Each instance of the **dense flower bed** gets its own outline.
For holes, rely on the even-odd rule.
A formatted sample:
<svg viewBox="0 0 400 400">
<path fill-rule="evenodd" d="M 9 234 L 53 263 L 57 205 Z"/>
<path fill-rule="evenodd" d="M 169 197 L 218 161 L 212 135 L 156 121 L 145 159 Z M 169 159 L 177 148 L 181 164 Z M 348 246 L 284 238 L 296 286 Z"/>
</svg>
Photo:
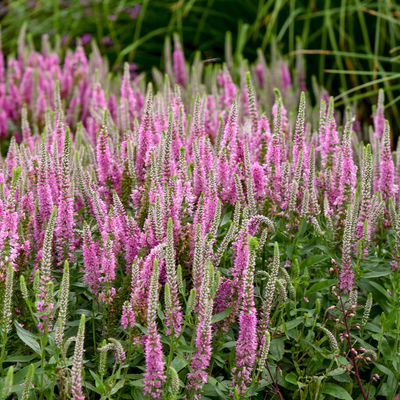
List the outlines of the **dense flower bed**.
<svg viewBox="0 0 400 400">
<path fill-rule="evenodd" d="M 390 129 L 384 118 L 383 91 L 373 117 L 373 127 L 361 126 L 348 107 L 342 117 L 324 90 L 315 85 L 313 93 L 321 102 L 314 108 L 305 90 L 303 69 L 299 59 L 294 85 L 284 60 L 275 54 L 268 67 L 262 52 L 256 65 L 249 67 L 245 59 L 239 66 L 203 64 L 197 55 L 190 70 L 186 63 L 177 37 L 173 54 L 166 51 L 166 76 L 154 68 L 152 85 L 141 75 L 131 81 L 128 64 L 122 78 L 111 78 L 106 64 L 96 49 L 88 60 L 81 47 L 66 54 L 63 64 L 44 38 L 42 53 L 29 50 L 21 41 L 17 58 L 8 60 L 7 70 L 0 66 L 0 130 L 3 137 L 14 131 L 0 174 L 1 327 L 0 386 L 4 398 L 71 398 L 75 399 L 214 398 L 344 399 L 391 398 L 396 396 L 399 378 L 399 293 L 400 229 L 398 212 L 400 172 L 392 160 Z"/>
</svg>

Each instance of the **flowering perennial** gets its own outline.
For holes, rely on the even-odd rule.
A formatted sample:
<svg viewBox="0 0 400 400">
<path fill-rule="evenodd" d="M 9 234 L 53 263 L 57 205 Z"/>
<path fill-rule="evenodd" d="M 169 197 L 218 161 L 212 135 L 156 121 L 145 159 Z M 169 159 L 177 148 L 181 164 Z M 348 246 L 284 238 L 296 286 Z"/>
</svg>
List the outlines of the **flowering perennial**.
<svg viewBox="0 0 400 400">
<path fill-rule="evenodd" d="M 203 65 L 197 55 L 190 70 L 186 62 L 178 34 L 174 36 L 174 50 L 166 43 L 165 77 L 155 68 L 151 84 L 141 74 L 131 81 L 128 63 L 120 78 L 111 79 L 107 64 L 95 48 L 89 60 L 80 46 L 66 53 L 63 63 L 46 41 L 42 54 L 27 48 L 22 37 L 18 57 L 9 59 L 7 69 L 0 68 L 0 138 L 12 137 L 0 171 L 0 262 L 2 350 L 0 364 L 6 360 L 5 345 L 22 298 L 33 320 L 24 327 L 18 324 L 18 336 L 44 359 L 48 350 L 64 372 L 49 380 L 68 393 L 63 381 L 70 379 L 71 398 L 81 400 L 88 396 L 82 373 L 86 365 L 84 350 L 88 339 L 98 358 L 99 374 L 92 373 L 98 394 L 109 398 L 130 381 L 134 381 L 132 393 L 139 391 L 151 398 L 176 398 L 199 399 L 216 387 L 226 395 L 251 397 L 260 383 L 281 399 L 277 376 L 283 373 L 279 366 L 282 338 L 298 340 L 299 323 L 311 328 L 306 344 L 323 330 L 335 355 L 341 351 L 332 328 L 319 321 L 322 300 L 317 299 L 317 291 L 333 286 L 332 275 L 312 278 L 328 253 L 331 269 L 326 275 L 335 273 L 338 283 L 332 293 L 348 303 L 342 307 L 346 322 L 355 315 L 359 284 L 382 296 L 385 291 L 364 283 L 362 264 L 371 255 L 384 258 L 387 233 L 392 269 L 400 270 L 399 169 L 392 158 L 390 128 L 384 116 L 383 92 L 379 93 L 378 105 L 373 115 L 372 143 L 362 147 L 354 116 L 348 108 L 343 119 L 324 91 L 316 90 L 318 104 L 314 107 L 306 90 L 301 67 L 294 78 L 284 60 L 274 58 L 269 66 L 260 50 L 257 64 L 246 73 L 248 64 Z M 367 293 L 362 328 L 366 327 L 374 299 Z M 300 252 L 311 251 L 302 236 L 306 234 L 316 254 L 307 256 Z M 71 342 L 75 341 L 71 371 L 67 367 Z M 316 304 L 317 312 L 296 317 L 307 307 Z M 14 294 L 13 280 L 20 280 L 22 297 Z M 236 351 L 223 360 L 218 354 L 228 348 Z M 34 368 L 30 368 L 25 382 L 31 386 Z M 78 312 L 70 314 L 67 307 L 79 304 Z M 77 331 L 74 315 L 83 314 Z M 211 375 L 218 369 L 224 376 L 217 380 Z M 22 397 L 28 399 L 30 388 L 25 388 Z M 115 371 L 108 377 L 109 360 Z M 294 381 L 287 377 L 284 389 Z M 292 316 L 297 325 L 287 323 Z M 33 290 L 35 302 L 29 300 Z"/>
</svg>

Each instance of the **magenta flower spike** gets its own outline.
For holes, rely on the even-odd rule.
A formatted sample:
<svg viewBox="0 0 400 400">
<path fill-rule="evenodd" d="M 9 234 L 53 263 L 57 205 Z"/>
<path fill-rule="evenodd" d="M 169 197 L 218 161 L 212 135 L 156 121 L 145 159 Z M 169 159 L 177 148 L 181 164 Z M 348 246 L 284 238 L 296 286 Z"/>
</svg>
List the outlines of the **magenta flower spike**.
<svg viewBox="0 0 400 400">
<path fill-rule="evenodd" d="M 335 205 L 346 208 L 346 205 L 352 202 L 356 191 L 356 187 L 357 175 L 356 176 L 357 168 L 354 163 L 353 156 L 351 138 L 351 130 L 344 133 L 342 142 L 341 165 L 339 180 L 339 185 L 338 192 L 336 198 Z"/>
<path fill-rule="evenodd" d="M 244 286 L 243 297 L 239 319 L 239 336 L 236 343 L 236 366 L 232 371 L 234 376 L 232 384 L 237 387 L 240 393 L 246 392 L 246 385 L 250 382 L 254 364 L 256 358 L 257 342 L 257 324 L 256 311 L 254 299 L 254 274 L 256 255 L 256 251 L 258 243 L 256 239 L 249 235 L 248 238 L 247 264 L 244 273 Z"/>
<path fill-rule="evenodd" d="M 204 269 L 204 273 L 199 300 L 199 311 L 197 321 L 195 341 L 196 351 L 192 357 L 188 377 L 189 382 L 187 386 L 188 391 L 194 398 L 199 399 L 203 385 L 207 383 L 207 379 L 208 375 L 206 370 L 209 366 L 211 357 L 211 324 L 213 305 L 213 300 L 210 294 L 210 280 L 215 278 L 209 274 L 213 271 L 212 265 L 208 259 Z"/>
<path fill-rule="evenodd" d="M 185 64 L 184 53 L 180 41 L 179 35 L 176 32 L 174 35 L 174 42 L 173 63 L 173 67 L 175 79 L 176 83 L 186 88 L 186 68 Z"/>
<path fill-rule="evenodd" d="M 98 257 L 100 253 L 99 244 L 93 240 L 90 229 L 89 225 L 85 222 L 83 229 L 83 249 L 84 271 L 85 269 L 84 278 L 84 282 L 89 285 L 90 289 L 96 294 L 97 294 L 101 284 L 100 271 L 100 263 Z"/>
<path fill-rule="evenodd" d="M 334 101 L 332 96 L 330 100 L 326 118 L 324 125 L 324 134 L 323 139 L 320 150 L 321 151 L 322 163 L 324 167 L 331 167 L 336 164 L 336 149 L 339 142 L 338 135 L 336 127 L 336 123 L 334 115 Z"/>
<path fill-rule="evenodd" d="M 374 117 L 373 115 L 374 131 L 374 138 L 381 140 L 385 127 L 384 106 L 384 93 L 383 89 L 380 89 L 378 95 L 378 101 L 376 111 Z"/>
</svg>

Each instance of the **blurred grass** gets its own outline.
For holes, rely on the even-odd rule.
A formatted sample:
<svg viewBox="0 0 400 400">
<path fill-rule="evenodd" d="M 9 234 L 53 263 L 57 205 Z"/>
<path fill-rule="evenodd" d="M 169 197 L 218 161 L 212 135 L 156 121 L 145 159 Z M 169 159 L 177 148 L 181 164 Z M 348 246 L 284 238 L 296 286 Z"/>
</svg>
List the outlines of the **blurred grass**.
<svg viewBox="0 0 400 400">
<path fill-rule="evenodd" d="M 358 0 L 213 0 L 143 0 L 139 1 L 119 0 L 41 0 L 10 0 L 1 2 L 3 41 L 3 51 L 7 54 L 15 52 L 18 31 L 25 21 L 33 43 L 38 47 L 42 33 L 49 33 L 54 43 L 57 34 L 61 41 L 63 51 L 85 34 L 92 34 L 116 71 L 120 68 L 124 60 L 135 62 L 139 71 L 149 72 L 153 65 L 163 68 L 162 54 L 165 37 L 177 31 L 183 43 L 187 60 L 192 61 L 197 50 L 210 52 L 216 57 L 224 58 L 225 37 L 226 31 L 231 31 L 234 62 L 238 62 L 243 56 L 253 62 L 257 56 L 257 48 L 262 48 L 268 61 L 273 45 L 290 61 L 291 69 L 295 69 L 297 53 L 301 52 L 304 56 L 309 89 L 311 85 L 311 77 L 315 74 L 319 83 L 340 100 L 339 105 L 350 101 L 361 100 L 360 117 L 368 118 L 371 113 L 371 105 L 376 102 L 377 89 L 382 86 L 386 93 L 386 102 L 391 119 L 400 127 L 399 102 L 396 73 L 400 73 L 400 47 L 400 5 L 397 0 L 362 1 Z M 296 38 L 301 42 L 302 49 L 295 50 Z M 349 99 L 345 94 L 346 90 L 353 94 Z"/>
</svg>

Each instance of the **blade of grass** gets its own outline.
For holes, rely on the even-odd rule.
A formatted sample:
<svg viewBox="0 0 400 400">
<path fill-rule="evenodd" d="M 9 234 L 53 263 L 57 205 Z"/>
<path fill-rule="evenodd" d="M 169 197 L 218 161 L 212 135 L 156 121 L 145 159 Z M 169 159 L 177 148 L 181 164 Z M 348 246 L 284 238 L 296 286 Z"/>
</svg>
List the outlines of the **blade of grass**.
<svg viewBox="0 0 400 400">
<path fill-rule="evenodd" d="M 378 79 L 371 81 L 350 89 L 346 91 L 341 93 L 337 96 L 335 97 L 335 101 L 347 95 L 348 94 L 364 88 L 370 86 L 390 80 L 400 78 L 400 73 L 391 76 Z"/>
<path fill-rule="evenodd" d="M 287 30 L 289 27 L 289 38 L 291 38 L 291 34 L 294 34 L 293 32 L 291 33 L 290 30 L 292 27 L 296 16 L 299 15 L 302 10 L 303 9 L 299 8 L 295 10 L 294 10 L 282 26 L 282 27 L 278 35 L 276 40 L 279 42 L 281 41 Z M 293 45 L 294 44 L 289 41 L 289 51 L 293 51 L 294 49 Z"/>
<path fill-rule="evenodd" d="M 121 62 L 124 56 L 128 54 L 132 54 L 139 46 L 147 41 L 153 37 L 157 35 L 165 33 L 168 31 L 168 27 L 162 27 L 150 32 L 146 35 L 142 36 L 141 38 L 125 48 L 119 53 L 116 63 Z"/>
<path fill-rule="evenodd" d="M 276 22 L 277 22 L 277 18 L 283 2 L 283 0 L 278 0 L 275 2 L 275 6 L 271 16 L 271 18 L 268 24 L 267 25 L 266 31 L 263 39 L 261 47 L 264 52 L 265 50 L 267 45 L 270 41 L 271 34 Z"/>
<path fill-rule="evenodd" d="M 378 94 L 379 90 L 374 90 L 359 94 L 358 94 L 352 97 L 344 99 L 343 100 L 339 102 L 335 102 L 335 108 L 351 102 L 365 98 L 371 97 L 377 94 Z M 390 93 L 394 90 L 400 89 L 400 84 L 397 85 L 383 88 L 384 92 L 389 94 Z M 393 103 L 391 106 L 393 107 Z"/>
<path fill-rule="evenodd" d="M 378 68 L 377 62 L 377 58 L 379 50 L 379 42 L 380 34 L 381 22 L 381 18 L 379 14 L 377 18 L 377 23 L 375 33 L 375 37 L 374 56 L 374 70 L 375 72 Z M 381 1 L 379 1 L 379 7 L 381 7 Z M 374 75 L 374 80 L 376 77 L 376 75 Z"/>
<path fill-rule="evenodd" d="M 321 47 L 322 49 L 326 49 L 327 45 L 327 24 L 328 14 L 324 14 L 324 20 L 322 30 Z M 319 80 L 321 83 L 324 82 L 324 72 L 325 58 L 325 54 L 323 53 L 322 52 L 319 58 Z M 325 10 L 329 10 L 331 2 L 331 0 L 326 0 L 325 5 Z"/>
<path fill-rule="evenodd" d="M 133 62 L 137 46 L 135 46 L 135 43 L 137 43 L 139 39 L 142 25 L 146 12 L 149 2 L 149 0 L 143 0 L 143 3 L 138 16 L 137 18 L 134 37 L 132 45 L 131 44 L 132 48 L 133 49 L 128 52 L 123 54 L 121 58 L 121 55 L 124 50 L 120 52 L 117 59 L 123 60 L 122 59 L 126 54 L 130 53 L 129 56 L 129 62 Z M 149 35 L 155 32 L 154 31 L 147 34 Z M 156 35 L 154 34 L 153 35 L 148 38 L 150 38 Z M 158 30 L 161 29 L 160 27 Z"/>
<path fill-rule="evenodd" d="M 327 24 L 328 32 L 330 40 L 331 45 L 334 51 L 339 51 L 332 23 L 331 17 L 332 16 L 328 15 L 326 20 Z M 347 91 L 347 83 L 345 77 L 342 75 L 340 75 L 340 79 L 342 88 Z M 342 61 L 341 56 L 337 55 L 338 56 L 335 56 L 339 69 L 343 70 L 344 69 Z"/>
<path fill-rule="evenodd" d="M 371 71 L 353 70 L 351 71 L 347 70 L 331 69 L 327 69 L 324 71 L 328 73 L 341 74 L 349 74 L 364 75 L 368 75 L 368 76 L 376 74 L 381 75 L 394 75 L 399 73 L 387 71 L 380 72 L 382 71 L 373 72 L 375 71 Z"/>
<path fill-rule="evenodd" d="M 195 46 L 197 46 L 200 40 L 200 37 L 202 32 L 204 28 L 205 23 L 210 11 L 211 7 L 213 6 L 214 0 L 208 0 L 208 1 L 205 12 L 202 15 L 202 17 L 197 29 L 196 35 L 193 43 L 194 43 Z"/>
<path fill-rule="evenodd" d="M 384 106 L 385 109 L 392 106 L 398 101 L 400 100 L 400 95 L 398 96 L 394 99 Z"/>
<path fill-rule="evenodd" d="M 342 51 L 326 50 L 307 50 L 301 49 L 303 50 L 296 50 L 290 53 L 287 53 L 286 56 L 300 52 L 304 54 L 318 54 L 331 55 L 333 56 L 338 55 L 352 57 L 361 59 L 374 60 L 374 56 L 373 54 L 369 54 L 349 52 Z M 393 63 L 392 58 L 389 57 L 379 56 L 377 58 L 378 61 Z M 400 61 L 395 63 L 400 64 Z"/>
</svg>

